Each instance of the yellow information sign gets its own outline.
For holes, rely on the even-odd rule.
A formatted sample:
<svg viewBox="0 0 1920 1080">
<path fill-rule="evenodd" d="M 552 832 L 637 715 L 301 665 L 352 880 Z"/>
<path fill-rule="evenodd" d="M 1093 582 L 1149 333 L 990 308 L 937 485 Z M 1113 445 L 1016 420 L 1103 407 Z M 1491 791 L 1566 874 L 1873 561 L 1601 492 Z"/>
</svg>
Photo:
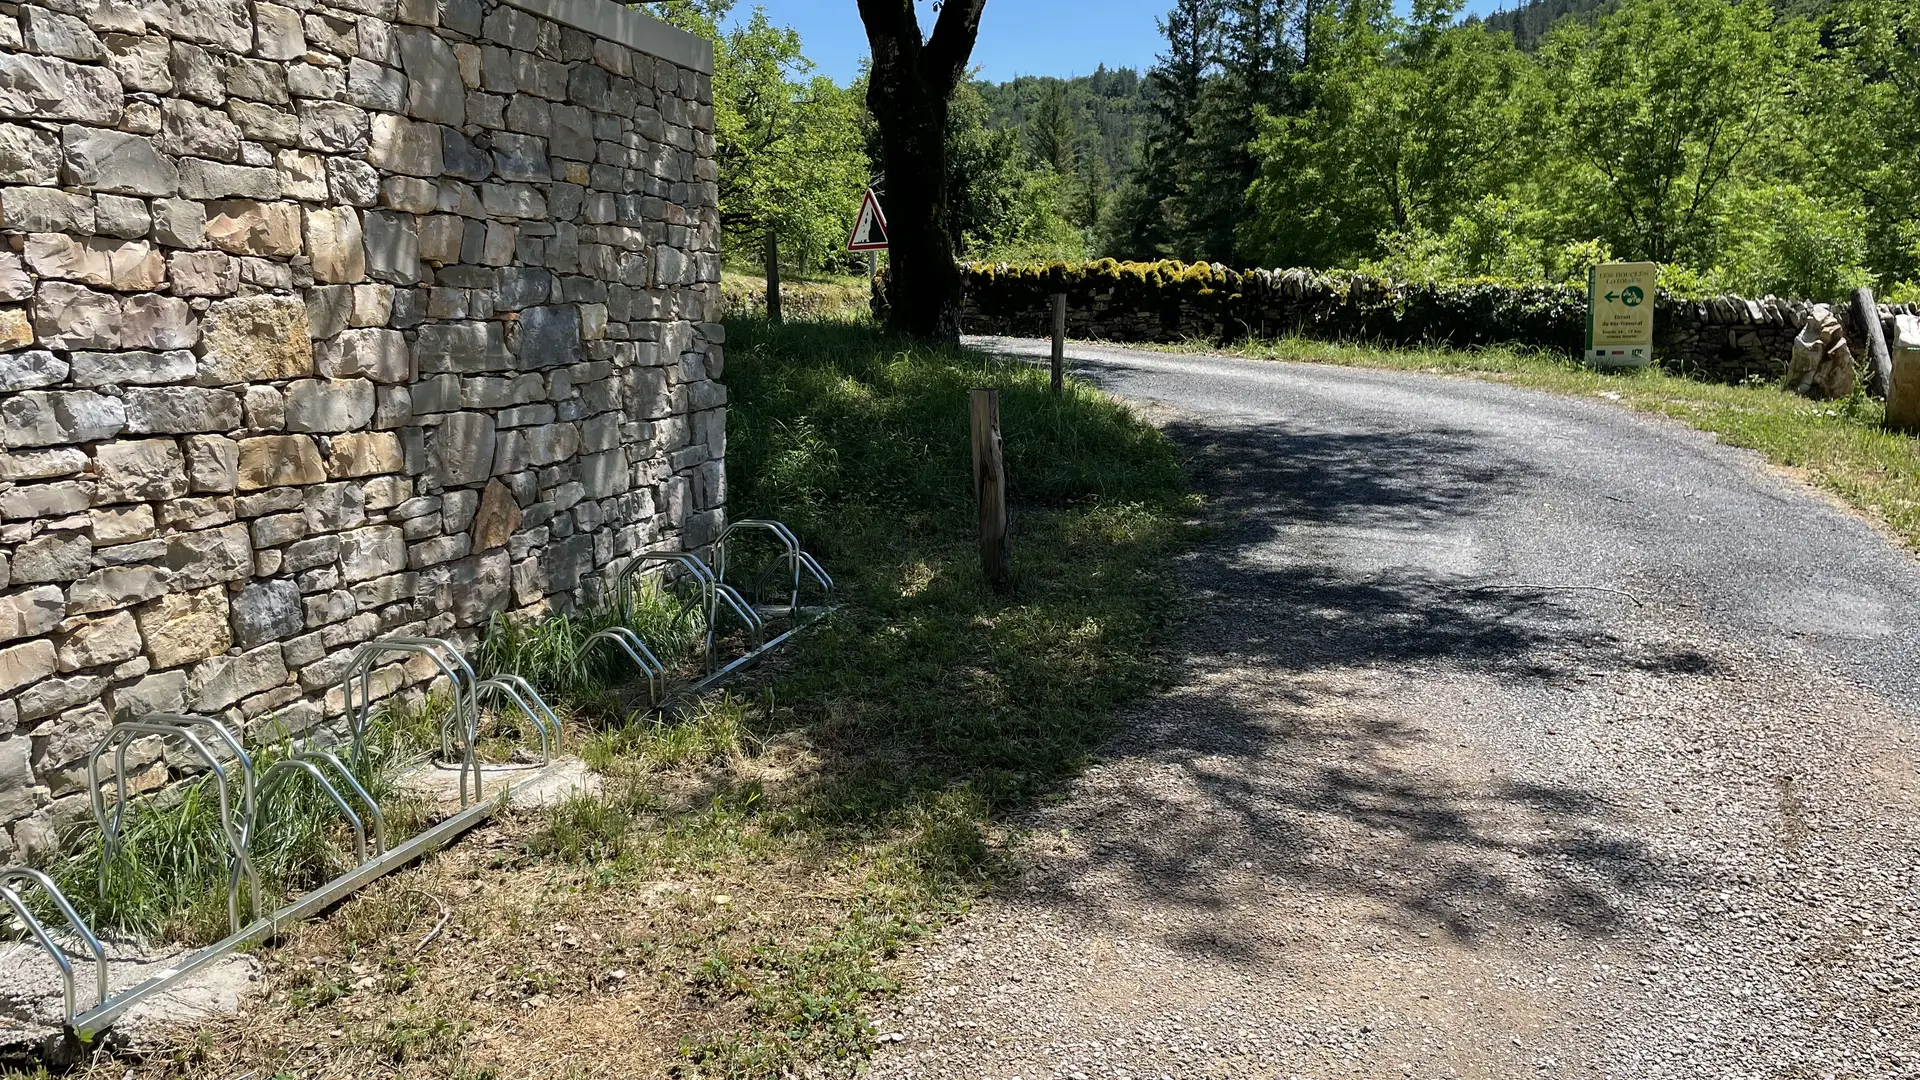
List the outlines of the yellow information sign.
<svg viewBox="0 0 1920 1080">
<path fill-rule="evenodd" d="M 1653 360 L 1654 320 L 1658 267 L 1655 263 L 1620 263 L 1596 265 L 1590 272 L 1589 306 L 1590 310 L 1586 342 L 1586 357 L 1589 363 L 1599 366 L 1647 366 Z"/>
</svg>

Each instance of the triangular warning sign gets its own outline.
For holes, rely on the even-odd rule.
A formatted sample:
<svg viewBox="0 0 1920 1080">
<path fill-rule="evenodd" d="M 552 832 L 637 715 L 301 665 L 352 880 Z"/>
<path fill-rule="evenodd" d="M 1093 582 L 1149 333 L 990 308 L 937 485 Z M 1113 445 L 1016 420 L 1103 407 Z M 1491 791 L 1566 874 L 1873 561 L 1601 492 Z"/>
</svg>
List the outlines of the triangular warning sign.
<svg viewBox="0 0 1920 1080">
<path fill-rule="evenodd" d="M 874 190 L 868 189 L 858 218 L 848 244 L 848 251 L 873 251 L 884 250 L 889 247 L 885 217 Z"/>
</svg>

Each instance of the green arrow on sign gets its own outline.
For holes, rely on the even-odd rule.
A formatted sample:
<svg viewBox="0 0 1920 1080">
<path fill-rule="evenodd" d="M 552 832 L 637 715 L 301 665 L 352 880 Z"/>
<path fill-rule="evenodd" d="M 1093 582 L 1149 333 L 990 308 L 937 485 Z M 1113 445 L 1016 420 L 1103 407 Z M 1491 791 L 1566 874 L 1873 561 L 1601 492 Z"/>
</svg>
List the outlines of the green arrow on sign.
<svg viewBox="0 0 1920 1080">
<path fill-rule="evenodd" d="M 1619 298 L 1619 294 L 1610 292 L 1604 297 L 1610 302 L 1618 302 Z"/>
</svg>

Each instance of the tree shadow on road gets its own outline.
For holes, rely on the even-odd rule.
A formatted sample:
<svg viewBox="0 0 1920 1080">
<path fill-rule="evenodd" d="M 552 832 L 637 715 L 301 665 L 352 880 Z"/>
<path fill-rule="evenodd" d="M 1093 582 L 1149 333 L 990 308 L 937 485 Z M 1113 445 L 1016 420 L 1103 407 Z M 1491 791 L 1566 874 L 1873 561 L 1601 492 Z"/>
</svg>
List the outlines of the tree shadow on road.
<svg viewBox="0 0 1920 1080">
<path fill-rule="evenodd" d="M 1144 707 L 1070 803 L 1045 815 L 1044 828 L 1082 837 L 1080 850 L 1029 871 L 1027 900 L 1099 910 L 1120 894 L 1217 921 L 1167 932 L 1169 945 L 1231 961 L 1260 953 L 1238 913 L 1279 906 L 1321 907 L 1470 945 L 1514 931 L 1600 936 L 1620 929 L 1629 898 L 1675 875 L 1632 836 L 1619 808 L 1596 789 L 1499 775 L 1463 747 L 1477 725 L 1501 722 L 1498 708 L 1474 705 L 1456 688 L 1500 680 L 1507 707 L 1531 694 L 1549 708 L 1553 686 L 1622 668 L 1697 670 L 1707 659 L 1651 652 L 1620 633 L 1616 595 L 1479 590 L 1491 568 L 1472 545 L 1474 519 L 1525 493 L 1534 471 L 1524 462 L 1488 455 L 1485 441 L 1461 430 L 1325 432 L 1271 425 L 1229 427 L 1185 420 L 1168 424 L 1209 504 L 1210 535 L 1184 566 L 1195 605 L 1181 635 L 1178 687 Z"/>
</svg>

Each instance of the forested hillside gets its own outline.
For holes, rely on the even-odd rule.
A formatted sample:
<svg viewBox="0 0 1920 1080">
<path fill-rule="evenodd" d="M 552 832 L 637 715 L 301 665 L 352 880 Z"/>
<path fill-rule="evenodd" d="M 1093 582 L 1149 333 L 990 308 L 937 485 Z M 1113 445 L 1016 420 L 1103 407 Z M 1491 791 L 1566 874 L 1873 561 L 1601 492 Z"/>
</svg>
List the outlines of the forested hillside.
<svg viewBox="0 0 1920 1080">
<path fill-rule="evenodd" d="M 1920 11 L 1914 0 L 1547 0 L 1483 21 L 1458 19 L 1456 6 L 1418 4 L 1406 15 L 1393 0 L 1169 0 L 1158 61 L 1148 73 L 1103 68 L 1083 77 L 964 83 L 954 103 L 949 131 L 951 220 L 957 248 L 966 259 L 1171 258 L 1251 265 L 1361 268 L 1411 279 L 1578 280 L 1595 259 L 1648 259 L 1664 264 L 1670 284 L 1701 290 L 1830 297 L 1861 283 L 1901 296 L 1920 294 Z M 672 0 L 669 16 L 716 36 L 722 202 L 731 259 L 757 260 L 770 230 L 795 268 L 847 268 L 839 250 L 863 186 L 878 176 L 862 86 L 841 87 L 813 73 L 796 36 L 758 16 L 728 19 L 731 0 Z"/>
</svg>

